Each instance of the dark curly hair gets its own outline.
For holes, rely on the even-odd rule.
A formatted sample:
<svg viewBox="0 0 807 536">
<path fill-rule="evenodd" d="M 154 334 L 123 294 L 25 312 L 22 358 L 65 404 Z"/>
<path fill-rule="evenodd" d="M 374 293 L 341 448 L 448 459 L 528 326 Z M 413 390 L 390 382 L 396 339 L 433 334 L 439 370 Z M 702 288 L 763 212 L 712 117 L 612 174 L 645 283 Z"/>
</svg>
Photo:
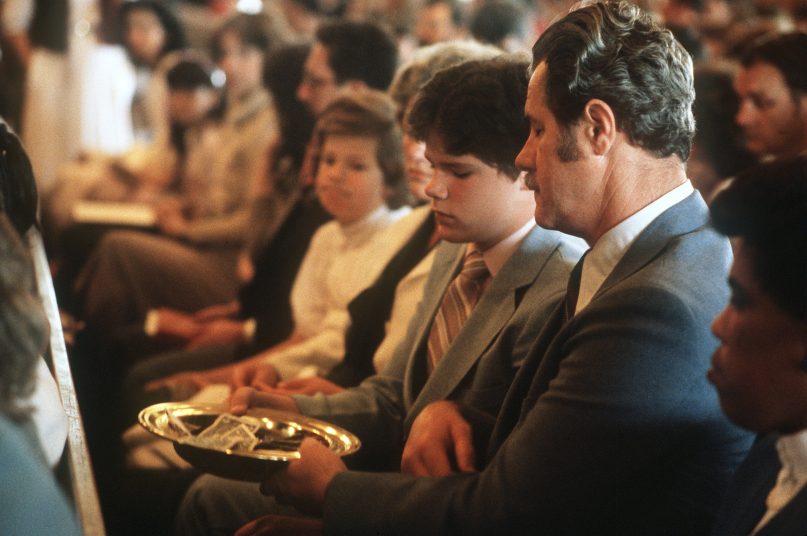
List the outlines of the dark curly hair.
<svg viewBox="0 0 807 536">
<path fill-rule="evenodd" d="M 752 42 L 742 53 L 740 60 L 743 67 L 749 67 L 758 62 L 770 64 L 782 73 L 786 83 L 791 92 L 807 92 L 807 33 L 800 31 L 795 32 L 766 34 Z"/>
<path fill-rule="evenodd" d="M 162 2 L 154 0 L 137 0 L 124 2 L 120 5 L 118 17 L 117 30 L 119 34 L 119 41 L 126 49 L 133 62 L 138 63 L 138 59 L 134 58 L 126 45 L 125 40 L 128 15 L 135 11 L 147 11 L 153 13 L 158 19 L 165 33 L 165 41 L 159 55 L 163 57 L 170 52 L 182 49 L 186 46 L 185 32 L 180 21 L 171 9 Z"/>
<path fill-rule="evenodd" d="M 0 412 L 18 421 L 27 416 L 29 410 L 20 403 L 30 396 L 34 388 L 34 380 L 37 361 L 45 346 L 48 329 L 47 321 L 34 289 L 33 270 L 30 258 L 18 234 L 4 214 L 0 214 L 0 301 Z"/>
<path fill-rule="evenodd" d="M 438 136 L 447 151 L 455 155 L 470 154 L 514 179 L 520 175 L 514 161 L 529 133 L 529 125 L 523 111 L 528 82 L 528 63 L 526 59 L 510 56 L 502 56 L 488 60 L 470 61 L 438 72 L 418 93 L 407 116 L 408 125 L 413 136 L 421 140 L 426 140 L 433 135 Z"/>
<path fill-rule="evenodd" d="M 388 193 L 385 201 L 390 208 L 397 208 L 407 203 L 409 194 L 405 174 L 402 146 L 402 134 L 396 120 L 395 105 L 389 96 L 379 91 L 369 89 L 365 89 L 345 94 L 337 98 L 319 115 L 314 132 L 313 141 L 316 153 L 320 152 L 326 138 L 333 135 L 366 137 L 378 141 L 376 158 L 383 174 Z M 320 163 L 317 157 L 316 166 Z"/>
<path fill-rule="evenodd" d="M 676 41 L 671 32 L 660 27 L 640 8 L 623 0 L 590 4 L 571 12 L 547 29 L 533 46 L 533 68 L 546 61 L 548 71 L 546 92 L 549 108 L 562 126 L 569 127 L 578 121 L 588 100 L 599 99 L 607 103 L 614 111 L 619 130 L 625 133 L 632 143 L 659 157 L 677 155 L 685 162 L 688 158 L 695 129 L 692 107 L 694 99 L 692 59 L 683 47 Z"/>
<path fill-rule="evenodd" d="M 280 47 L 269 54 L 264 65 L 263 82 L 272 94 L 277 111 L 281 135 L 279 145 L 275 150 L 276 162 L 288 157 L 292 168 L 298 170 L 302 165 L 307 145 L 314 127 L 314 117 L 310 110 L 296 98 L 296 91 L 303 76 L 303 66 L 310 50 L 310 44 L 298 44 Z"/>
<path fill-rule="evenodd" d="M 797 318 L 807 319 L 807 250 L 804 243 L 807 236 L 807 157 L 800 157 L 762 164 L 746 171 L 736 177 L 728 187 L 716 196 L 710 208 L 713 226 L 721 233 L 731 237 L 742 237 L 750 254 L 754 274 L 760 285 L 782 309 Z"/>
<path fill-rule="evenodd" d="M 337 83 L 341 84 L 350 80 L 362 81 L 371 88 L 379 90 L 386 90 L 393 78 L 398 63 L 398 48 L 391 34 L 374 23 L 339 20 L 324 24 L 317 29 L 316 40 L 328 50 L 328 66 L 333 70 Z"/>
</svg>

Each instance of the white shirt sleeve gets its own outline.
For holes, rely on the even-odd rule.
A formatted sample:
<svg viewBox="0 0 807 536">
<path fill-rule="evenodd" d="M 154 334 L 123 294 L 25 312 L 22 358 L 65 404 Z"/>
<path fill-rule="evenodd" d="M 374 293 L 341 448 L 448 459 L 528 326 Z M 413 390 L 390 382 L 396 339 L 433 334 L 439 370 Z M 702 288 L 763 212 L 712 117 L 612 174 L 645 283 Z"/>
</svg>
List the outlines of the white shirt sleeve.
<svg viewBox="0 0 807 536">
<path fill-rule="evenodd" d="M 404 341 L 410 322 L 414 316 L 418 306 L 423 297 L 424 286 L 428 278 L 435 254 L 434 247 L 408 274 L 401 279 L 396 287 L 393 304 L 389 319 L 386 325 L 385 336 L 373 356 L 373 364 L 376 372 L 381 372 L 390 361 L 397 347 Z"/>
<path fill-rule="evenodd" d="M 312 238 L 294 281 L 290 295 L 290 301 L 296 331 L 307 337 L 316 334 L 328 310 L 328 306 L 324 288 L 324 283 L 333 254 L 336 230 L 334 222 L 328 222 L 317 230 Z"/>
</svg>

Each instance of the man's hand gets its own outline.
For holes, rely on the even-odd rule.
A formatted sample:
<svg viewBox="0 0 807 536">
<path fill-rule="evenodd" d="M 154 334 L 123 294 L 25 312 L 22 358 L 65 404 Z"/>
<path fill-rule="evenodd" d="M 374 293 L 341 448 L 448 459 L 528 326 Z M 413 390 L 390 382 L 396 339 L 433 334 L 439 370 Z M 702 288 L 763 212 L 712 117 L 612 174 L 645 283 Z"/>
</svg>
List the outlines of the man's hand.
<svg viewBox="0 0 807 536">
<path fill-rule="evenodd" d="M 212 381 L 204 372 L 190 371 L 177 373 L 167 377 L 148 382 L 145 386 L 145 390 L 149 391 L 161 389 L 168 389 L 170 392 L 170 400 L 186 400 L 208 385 L 217 382 Z"/>
<path fill-rule="evenodd" d="M 276 368 L 262 359 L 253 358 L 234 366 L 230 382 L 233 390 L 243 387 L 250 386 L 260 390 L 271 390 L 275 387 L 279 380 L 280 376 Z"/>
<path fill-rule="evenodd" d="M 267 408 L 274 409 L 296 413 L 300 413 L 299 408 L 294 400 L 289 396 L 264 392 L 260 392 L 250 387 L 242 387 L 235 391 L 230 398 L 230 412 L 236 415 L 244 414 L 250 408 Z"/>
<path fill-rule="evenodd" d="M 198 322 L 207 322 L 218 319 L 235 317 L 234 316 L 239 312 L 240 304 L 236 301 L 214 305 L 203 308 L 192 315 L 194 320 Z"/>
<path fill-rule="evenodd" d="M 164 340 L 175 343 L 186 344 L 200 333 L 203 327 L 193 316 L 173 309 L 165 308 L 159 308 L 157 311 L 157 323 L 155 337 Z"/>
<path fill-rule="evenodd" d="M 267 515 L 247 524 L 236 532 L 234 536 L 318 536 L 322 535 L 323 531 L 322 521 L 316 519 L 300 518 L 276 515 Z"/>
<path fill-rule="evenodd" d="M 309 395 L 313 395 L 318 393 L 322 393 L 327 395 L 334 394 L 344 391 L 344 388 L 321 377 L 313 377 L 309 378 L 297 378 L 279 382 L 273 392 L 281 394 L 294 395 L 292 394 Z"/>
<path fill-rule="evenodd" d="M 414 421 L 402 455 L 401 471 L 418 476 L 445 476 L 457 471 L 466 472 L 475 471 L 475 458 L 472 440 L 471 428 L 460 413 L 457 405 L 449 401 L 439 401 L 426 406 Z"/>
<path fill-rule="evenodd" d="M 318 439 L 308 438 L 302 442 L 300 449 L 301 459 L 291 461 L 286 469 L 261 484 L 261 492 L 266 495 L 274 495 L 280 504 L 290 504 L 302 513 L 308 515 L 321 516 L 327 489 L 335 475 L 348 470 L 340 457 L 325 446 Z"/>
<path fill-rule="evenodd" d="M 187 349 L 215 346 L 230 344 L 240 344 L 246 341 L 243 323 L 237 320 L 225 319 L 224 318 L 209 321 L 202 325 L 200 331 L 193 337 L 189 341 L 186 346 Z"/>
<path fill-rule="evenodd" d="M 176 237 L 181 237 L 185 235 L 189 226 L 189 221 L 184 217 L 182 203 L 176 199 L 166 199 L 156 206 L 155 210 L 158 228 L 166 235 Z"/>
</svg>

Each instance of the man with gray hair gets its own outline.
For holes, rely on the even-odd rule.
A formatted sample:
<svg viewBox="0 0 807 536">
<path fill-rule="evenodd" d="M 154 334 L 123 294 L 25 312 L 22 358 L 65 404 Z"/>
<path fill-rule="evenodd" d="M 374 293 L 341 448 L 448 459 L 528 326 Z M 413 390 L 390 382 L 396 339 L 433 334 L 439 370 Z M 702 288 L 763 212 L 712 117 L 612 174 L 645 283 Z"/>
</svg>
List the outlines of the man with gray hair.
<svg viewBox="0 0 807 536">
<path fill-rule="evenodd" d="M 412 427 L 401 464 L 414 475 L 349 472 L 339 459 L 315 440 L 302 443 L 301 458 L 263 486 L 306 512 L 323 515 L 325 534 L 706 534 L 730 476 L 749 446 L 752 437 L 729 423 L 704 376 L 715 342 L 708 325 L 727 297 L 725 279 L 731 255 L 728 241 L 709 228 L 707 207 L 686 177 L 685 167 L 694 130 L 691 58 L 676 41 L 633 4 L 617 1 L 592 3 L 568 14 L 544 33 L 533 48 L 533 69 L 525 110 L 531 126 L 530 135 L 516 161 L 535 193 L 537 223 L 584 238 L 592 248 L 572 273 L 564 302 L 554 310 L 517 374 L 497 415 L 485 415 L 449 401 L 436 402 L 423 410 Z M 490 437 L 481 470 L 434 477 L 466 464 L 474 434 Z M 245 403 L 261 404 L 261 395 L 247 390 L 235 394 L 231 409 L 243 409 Z"/>
</svg>

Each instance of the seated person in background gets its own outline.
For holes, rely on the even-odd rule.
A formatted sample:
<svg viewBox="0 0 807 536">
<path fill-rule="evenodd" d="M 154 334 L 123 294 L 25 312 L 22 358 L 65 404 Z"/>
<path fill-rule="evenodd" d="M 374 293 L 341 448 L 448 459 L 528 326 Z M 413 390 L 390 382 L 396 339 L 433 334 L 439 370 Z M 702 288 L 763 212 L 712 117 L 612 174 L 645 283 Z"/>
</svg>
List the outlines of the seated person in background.
<svg viewBox="0 0 807 536">
<path fill-rule="evenodd" d="M 236 364 L 202 372 L 182 372 L 155 382 L 152 387 L 171 387 L 175 398 L 182 399 L 208 384 L 233 382 L 237 386 L 256 382 L 272 386 L 281 378 L 288 379 L 299 375 L 324 374 L 340 360 L 343 354 L 344 335 L 349 319 L 346 305 L 359 292 L 370 284 L 408 236 L 392 224 L 410 210 L 400 205 L 406 197 L 400 131 L 395 123 L 393 106 L 387 95 L 371 90 L 364 90 L 337 98 L 319 117 L 314 136 L 317 152 L 316 191 L 322 206 L 335 218 L 315 233 L 296 278 L 291 296 L 295 322 L 294 331 L 286 340 L 257 355 Z"/>
<path fill-rule="evenodd" d="M 695 68 L 694 85 L 697 97 L 692 108 L 697 127 L 690 156 L 687 165 L 687 174 L 694 186 L 709 204 L 722 180 L 754 165 L 755 157 L 744 146 L 741 131 L 734 121 L 739 105 L 739 100 L 732 86 L 732 75 L 726 70 L 716 67 L 703 66 Z"/>
<path fill-rule="evenodd" d="M 96 336 L 113 333 L 116 329 L 142 319 L 149 307 L 170 306 L 184 310 L 197 310 L 205 306 L 233 299 L 237 290 L 236 263 L 249 227 L 250 202 L 255 192 L 267 148 L 277 135 L 277 123 L 271 97 L 262 85 L 262 72 L 265 52 L 274 44 L 261 16 L 240 14 L 221 25 L 212 43 L 213 57 L 226 75 L 223 119 L 216 129 L 206 136 L 184 163 L 183 200 L 161 202 L 156 213 L 160 236 L 134 231 L 114 231 L 106 234 L 85 265 L 76 282 L 77 312 Z"/>
<path fill-rule="evenodd" d="M 62 241 L 61 232 L 72 223 L 75 205 L 82 200 L 118 202 L 157 203 L 161 194 L 178 195 L 181 191 L 182 174 L 185 160 L 193 153 L 196 143 L 204 137 L 204 132 L 214 124 L 221 112 L 221 94 L 219 82 L 214 75 L 214 64 L 199 54 L 185 52 L 172 55 L 165 76 L 167 91 L 166 113 L 170 134 L 159 142 L 137 147 L 120 156 L 93 154 L 61 166 L 57 183 L 46 201 L 46 225 L 49 232 L 57 234 L 52 239 L 58 242 Z"/>
<path fill-rule="evenodd" d="M 807 32 L 793 32 L 784 34 L 768 34 L 758 39 L 745 49 L 741 58 L 742 65 L 735 78 L 734 86 L 740 100 L 740 106 L 735 120 L 745 135 L 746 147 L 760 159 L 793 156 L 807 152 L 807 60 Z"/>
<path fill-rule="evenodd" d="M 488 43 L 508 52 L 519 52 L 527 50 L 529 45 L 525 38 L 528 33 L 530 17 L 527 8 L 516 0 L 490 0 L 486 2 L 477 4 L 469 15 L 468 28 L 472 37 L 482 43 Z"/>
<path fill-rule="evenodd" d="M 707 327 L 726 299 L 725 277 L 730 263 L 730 244 L 708 226 L 708 208 L 686 178 L 685 165 L 694 131 L 691 56 L 646 14 L 628 1 L 593 2 L 568 13 L 544 32 L 533 47 L 533 69 L 524 110 L 531 128 L 516 161 L 534 192 L 537 223 L 583 237 L 592 247 L 574 270 L 564 300 L 551 313 L 529 349 L 501 404 L 481 411 L 460 401 L 432 402 L 413 421 L 401 464 L 408 474 L 348 471 L 343 462 L 318 441 L 303 441 L 300 457 L 263 486 L 308 514 L 323 516 L 324 529 L 330 534 L 708 534 L 720 499 L 752 438 L 727 420 L 704 374 L 716 342 Z M 231 411 L 245 411 L 247 403 L 277 404 L 277 397 L 245 389 L 234 394 Z M 253 534 L 261 530 L 258 522 L 238 534 Z M 476 436 L 487 439 L 484 449 L 473 448 Z"/>
<path fill-rule="evenodd" d="M 458 0 L 425 0 L 417 15 L 414 32 L 419 45 L 424 46 L 453 40 L 462 37 L 465 31 L 465 25 L 462 6 Z"/>
<path fill-rule="evenodd" d="M 307 191 L 312 182 L 310 158 L 303 159 L 298 150 L 310 133 L 306 126 L 310 114 L 319 115 L 341 92 L 368 87 L 385 91 L 393 77 L 398 57 L 394 39 L 376 24 L 347 21 L 335 21 L 323 25 L 317 30 L 315 42 L 305 55 L 301 77 L 296 77 L 299 67 L 281 59 L 269 60 L 265 74 L 265 82 L 275 95 L 281 131 L 279 144 L 273 148 L 270 166 L 270 176 L 281 175 L 275 184 L 264 185 L 262 194 L 253 207 L 253 213 L 264 214 L 260 219 L 253 218 L 253 229 L 247 240 L 252 258 L 245 270 L 243 261 L 239 266 L 239 277 L 247 281 L 255 269 L 258 276 L 248 288 L 249 293 L 241 292 L 241 314 L 254 314 L 256 309 L 268 310 L 272 316 L 257 319 L 255 344 L 278 343 L 277 333 L 285 337 L 292 326 L 282 304 L 264 305 L 261 297 L 266 290 L 267 272 L 274 270 L 279 258 L 286 255 L 285 249 L 270 244 L 278 225 L 278 218 L 267 219 L 266 214 L 278 214 L 278 195 L 288 183 L 281 178 L 288 176 L 284 168 L 287 155 L 293 160 L 296 183 Z M 183 343 L 198 346 L 224 342 L 220 336 L 229 338 L 230 342 L 246 342 L 243 335 L 249 331 L 241 317 L 238 322 L 222 322 L 236 310 L 237 304 L 219 304 L 208 311 L 202 311 L 196 319 L 186 315 L 175 315 L 175 311 L 161 310 L 158 315 L 152 315 L 153 328 L 159 333 L 164 329 L 166 335 L 177 336 Z M 287 232 L 304 224 L 312 231 L 311 221 L 322 223 L 322 212 L 312 205 L 310 197 L 304 195 L 303 204 L 313 210 L 294 210 L 295 223 L 283 224 Z M 211 318 L 219 320 L 202 329 L 197 323 Z M 259 336 L 267 330 L 271 332 L 269 338 Z M 282 277 L 295 273 L 297 269 L 286 271 Z M 164 315 L 166 322 L 157 319 Z M 253 344 L 253 351 L 261 350 Z M 308 238 L 299 241 L 307 244 Z"/>
<path fill-rule="evenodd" d="M 534 197 L 526 189 L 513 161 L 529 129 L 521 108 L 527 90 L 527 62 L 503 57 L 489 60 L 471 61 L 438 72 L 416 97 L 408 118 L 414 137 L 427 142 L 426 155 L 435 169 L 425 191 L 432 200 L 437 235 L 441 238 L 421 302 L 389 364 L 380 373 L 337 395 L 308 397 L 258 393 L 277 402 L 280 407 L 334 422 L 358 434 L 363 447 L 350 462 L 374 469 L 393 469 L 400 466 L 401 450 L 413 422 L 428 403 L 443 399 L 458 400 L 482 412 L 495 412 L 525 354 L 559 300 L 573 264 L 582 252 L 581 241 L 534 225 Z M 273 508 L 256 488 L 205 476 L 196 481 L 185 497 L 178 521 L 182 534 L 213 534 L 218 527 L 233 529 Z M 459 469 L 466 470 L 475 462 L 461 459 Z"/>
<path fill-rule="evenodd" d="M 170 53 L 185 48 L 186 42 L 184 29 L 171 8 L 158 1 L 152 0 L 137 0 L 120 3 L 118 14 L 121 34 L 120 40 L 134 69 L 135 79 L 135 89 L 131 109 L 132 124 L 135 143 L 144 143 L 161 140 L 169 136 L 166 109 L 165 67 L 162 63 Z"/>
<path fill-rule="evenodd" d="M 216 347 L 208 348 L 206 354 L 191 350 L 180 356 L 157 356 L 141 365 L 150 367 L 150 374 L 159 373 L 164 367 L 178 374 L 154 381 L 153 399 L 145 401 L 183 400 L 193 395 L 195 400 L 223 402 L 233 370 L 250 367 L 248 362 L 267 363 L 272 372 L 276 366 L 285 377 L 326 372 L 343 356 L 343 340 L 348 321 L 347 303 L 378 275 L 388 260 L 409 237 L 411 224 L 403 229 L 396 222 L 410 210 L 400 204 L 406 197 L 400 137 L 391 101 L 382 93 L 365 89 L 337 99 L 321 114 L 314 137 L 318 152 L 316 191 L 323 206 L 335 219 L 320 227 L 312 239 L 294 283 L 290 299 L 295 321 L 293 332 L 285 339 L 250 359 L 216 369 Z M 149 488 L 159 484 L 163 496 L 171 495 L 157 507 L 161 515 L 173 516 L 174 496 L 196 475 L 173 451 L 170 444 L 155 437 L 136 425 L 124 434 L 125 479 L 130 476 L 147 481 L 109 490 L 119 496 L 124 515 L 134 513 L 131 505 L 153 502 Z"/>
<path fill-rule="evenodd" d="M 0 213 L 4 214 L 19 238 L 25 240 L 29 231 L 36 226 L 36 218 L 38 203 L 37 189 L 31 164 L 19 140 L 0 119 L 0 191 Z M 68 429 L 67 417 L 63 407 L 55 381 L 44 359 L 40 357 L 37 361 L 34 389 L 17 402 L 31 410 L 30 417 L 45 458 L 49 466 L 54 467 L 61 457 L 67 437 Z M 4 268 L 7 263 L 11 269 L 14 253 L 9 250 L 8 256 L 0 255 Z"/>
<path fill-rule="evenodd" d="M 125 398 L 130 401 L 128 414 L 139 411 L 147 401 L 159 401 L 165 395 L 155 391 L 144 397 L 141 389 L 146 382 L 180 371 L 216 366 L 266 349 L 286 339 L 293 328 L 289 292 L 298 267 L 313 232 L 328 216 L 312 193 L 312 155 L 300 156 L 308 115 L 321 113 L 340 93 L 369 87 L 385 91 L 393 77 L 398 56 L 395 42 L 389 34 L 373 23 L 345 21 L 335 21 L 323 25 L 316 31 L 316 39 L 305 58 L 299 82 L 291 84 L 298 69 L 283 61 L 270 60 L 266 73 L 266 84 L 274 92 L 278 106 L 282 140 L 272 151 L 291 152 L 296 163 L 297 183 L 302 190 L 301 198 L 276 233 L 262 228 L 272 223 L 261 217 L 247 241 L 253 255 L 250 263 L 240 262 L 239 269 L 246 265 L 251 269 L 238 271 L 244 280 L 254 271 L 251 281 L 239 291 L 239 303 L 226 303 L 200 311 L 197 317 L 164 309 L 149 315 L 150 328 L 162 339 L 171 338 L 181 345 L 199 348 L 192 352 L 158 356 L 134 368 L 128 378 Z M 254 204 L 254 210 L 275 210 L 285 180 L 279 180 L 277 186 L 263 188 L 270 193 Z M 286 158 L 271 158 L 274 164 L 281 165 Z M 309 110 L 307 114 L 301 109 L 300 103 Z"/>
<path fill-rule="evenodd" d="M 237 301 L 219 304 L 190 313 L 168 308 L 151 309 L 146 316 L 144 331 L 162 346 L 192 349 L 202 347 L 232 345 L 258 350 L 265 341 L 276 343 L 289 335 L 291 327 L 291 315 L 287 301 L 292 281 L 313 232 L 328 217 L 315 202 L 317 210 L 308 211 L 304 221 L 301 212 L 303 205 L 311 204 L 312 190 L 300 184 L 299 175 L 315 120 L 294 94 L 302 76 L 302 67 L 309 50 L 307 45 L 283 46 L 269 54 L 264 70 L 264 83 L 271 93 L 278 113 L 279 136 L 268 152 L 265 176 L 252 203 L 251 223 L 245 247 L 241 254 L 238 278 L 244 282 L 239 291 Z M 273 240 L 293 235 L 294 240 L 285 240 L 282 249 L 273 245 Z M 249 319 L 256 323 L 253 330 L 247 325 Z"/>
<path fill-rule="evenodd" d="M 166 73 L 168 107 L 171 135 L 167 140 L 135 148 L 121 156 L 93 155 L 61 166 L 57 183 L 43 204 L 43 233 L 48 239 L 50 253 L 55 269 L 54 282 L 62 310 L 72 310 L 70 303 L 72 286 L 77 275 L 103 235 L 122 224 L 113 221 L 96 223 L 73 219 L 75 211 L 85 201 L 95 202 L 136 203 L 133 207 L 147 206 L 157 209 L 162 201 L 173 202 L 184 194 L 185 163 L 191 160 L 201 141 L 209 135 L 222 114 L 220 89 L 216 86 L 213 64 L 199 55 L 186 52 L 171 57 L 176 62 Z"/>
<path fill-rule="evenodd" d="M 497 49 L 470 41 L 459 41 L 437 44 L 418 50 L 412 59 L 398 70 L 389 90 L 398 110 L 398 120 L 402 125 L 404 158 L 409 189 L 418 207 L 407 218 L 416 218 L 421 222 L 412 237 L 393 258 L 373 285 L 364 290 L 349 304 L 350 326 L 346 335 L 344 359 L 324 377 L 302 378 L 279 382 L 276 392 L 296 394 L 334 393 L 358 384 L 367 377 L 383 370 L 398 345 L 406 334 L 406 328 L 418 305 L 434 258 L 434 247 L 439 239 L 431 206 L 423 205 L 430 199 L 424 190 L 432 175 L 431 165 L 425 157 L 425 143 L 414 138 L 403 123 L 405 113 L 418 90 L 440 70 L 471 60 L 492 58 L 502 53 Z"/>
<path fill-rule="evenodd" d="M 214 367 L 252 355 L 280 343 L 290 335 L 294 326 L 290 301 L 291 288 L 312 236 L 318 227 L 331 218 L 317 200 L 313 187 L 300 184 L 299 176 L 314 123 L 311 113 L 294 95 L 302 77 L 302 68 L 310 47 L 304 44 L 280 48 L 271 53 L 263 75 L 277 105 L 281 138 L 270 150 L 265 191 L 254 201 L 253 212 L 255 228 L 251 230 L 248 248 L 242 255 L 242 264 L 247 261 L 251 277 L 239 290 L 237 301 L 209 307 L 192 314 L 165 308 L 149 311 L 145 323 L 134 327 L 137 335 L 126 338 L 126 353 L 139 362 L 130 368 L 124 383 L 125 425 L 131 425 L 136 414 L 147 405 L 158 402 L 171 394 L 158 390 L 144 393 L 143 388 L 150 381 L 181 371 Z M 280 224 L 276 229 L 261 229 L 262 224 L 270 227 Z M 148 341 L 141 341 L 143 334 L 148 334 Z"/>
<path fill-rule="evenodd" d="M 48 326 L 46 318 L 34 290 L 31 261 L 17 233 L 4 214 L 0 214 L 0 331 L 0 346 L 3 350 L 0 359 L 0 477 L 3 483 L 0 493 L 0 524 L 3 534 L 18 536 L 34 534 L 54 534 L 77 535 L 81 534 L 70 506 L 49 469 L 36 438 L 28 401 L 35 389 L 37 362 L 47 343 Z M 7 149 L 3 142 L 3 155 L 0 160 L 5 159 Z"/>
<path fill-rule="evenodd" d="M 720 397 L 721 406 L 730 419 L 742 427 L 762 435 L 736 473 L 712 532 L 716 536 L 801 536 L 807 525 L 807 360 L 807 250 L 804 246 L 807 235 L 807 159 L 800 157 L 761 166 L 740 175 L 714 201 L 711 208 L 713 224 L 718 231 L 732 238 L 735 256 L 729 280 L 733 298 L 711 326 L 721 344 L 714 355 L 709 377 Z"/>
</svg>

